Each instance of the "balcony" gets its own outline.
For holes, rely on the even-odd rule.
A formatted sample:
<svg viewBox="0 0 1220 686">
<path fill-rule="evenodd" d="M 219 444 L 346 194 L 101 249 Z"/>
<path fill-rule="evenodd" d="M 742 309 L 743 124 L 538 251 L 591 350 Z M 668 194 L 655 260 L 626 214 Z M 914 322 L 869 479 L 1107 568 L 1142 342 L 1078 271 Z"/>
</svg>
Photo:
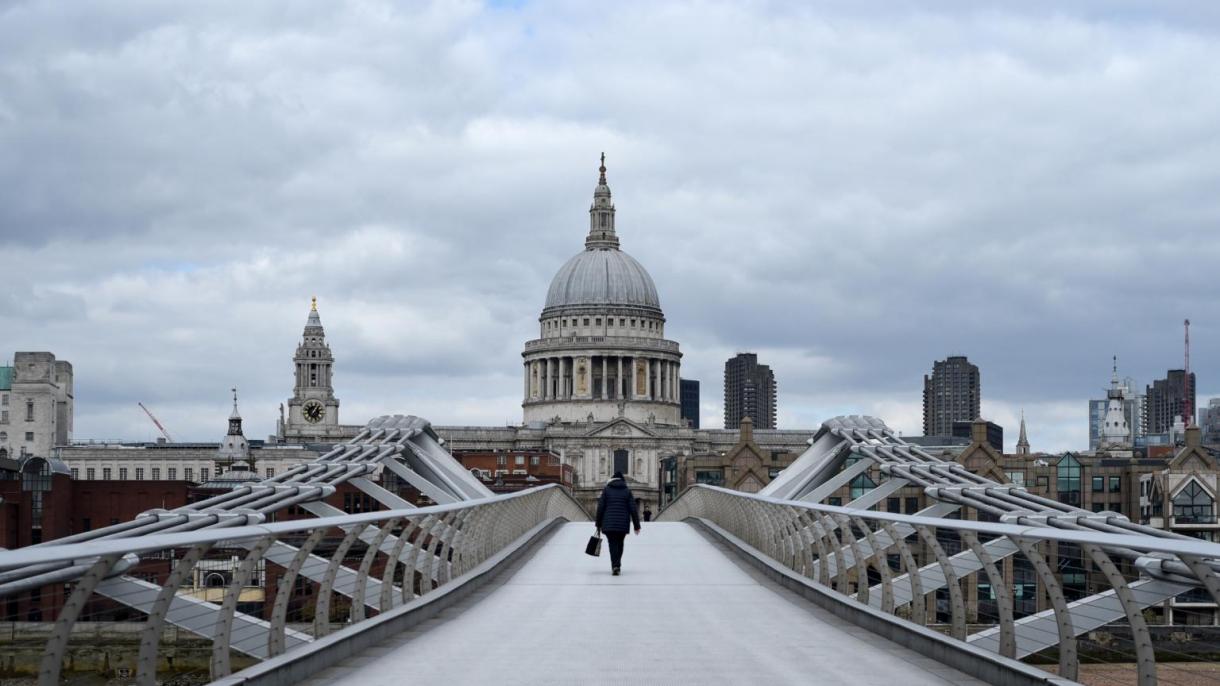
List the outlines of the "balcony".
<svg viewBox="0 0 1220 686">
<path fill-rule="evenodd" d="M 665 339 L 639 337 L 617 336 L 570 336 L 529 340 L 525 343 L 525 349 L 526 353 L 541 350 L 564 350 L 583 349 L 591 347 L 601 347 L 607 349 L 642 349 L 679 354 L 679 344 Z"/>
</svg>

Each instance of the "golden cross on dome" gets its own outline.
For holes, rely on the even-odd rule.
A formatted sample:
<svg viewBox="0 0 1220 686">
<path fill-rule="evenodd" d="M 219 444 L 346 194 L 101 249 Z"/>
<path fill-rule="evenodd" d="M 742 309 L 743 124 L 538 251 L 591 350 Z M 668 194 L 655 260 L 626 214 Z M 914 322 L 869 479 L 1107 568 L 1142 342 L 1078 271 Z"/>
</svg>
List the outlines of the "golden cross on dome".
<svg viewBox="0 0 1220 686">
<path fill-rule="evenodd" d="M 314 295 L 311 299 L 311 311 L 317 312 L 317 299 Z"/>
</svg>

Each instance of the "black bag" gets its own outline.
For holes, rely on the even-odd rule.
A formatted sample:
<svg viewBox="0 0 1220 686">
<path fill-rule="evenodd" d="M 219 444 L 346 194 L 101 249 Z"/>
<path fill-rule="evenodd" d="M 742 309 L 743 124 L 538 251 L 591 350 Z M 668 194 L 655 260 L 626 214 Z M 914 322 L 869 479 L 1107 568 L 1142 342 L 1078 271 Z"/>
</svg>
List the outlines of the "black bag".
<svg viewBox="0 0 1220 686">
<path fill-rule="evenodd" d="M 590 537 L 585 549 L 585 554 L 596 557 L 600 556 L 602 545 L 602 539 L 599 530 L 594 536 Z"/>
</svg>

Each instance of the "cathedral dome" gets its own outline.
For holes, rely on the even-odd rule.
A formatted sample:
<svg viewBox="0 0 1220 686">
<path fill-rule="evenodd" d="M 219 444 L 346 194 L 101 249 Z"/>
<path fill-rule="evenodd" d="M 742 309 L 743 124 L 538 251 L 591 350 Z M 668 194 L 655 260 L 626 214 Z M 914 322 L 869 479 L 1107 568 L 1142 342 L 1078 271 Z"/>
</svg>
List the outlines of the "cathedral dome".
<svg viewBox="0 0 1220 686">
<path fill-rule="evenodd" d="M 646 269 L 627 253 L 617 249 L 587 249 L 574 256 L 563 265 L 553 279 L 547 294 L 545 309 L 582 306 L 600 306 L 613 305 L 642 307 L 660 310 L 660 305 L 655 284 Z"/>
</svg>

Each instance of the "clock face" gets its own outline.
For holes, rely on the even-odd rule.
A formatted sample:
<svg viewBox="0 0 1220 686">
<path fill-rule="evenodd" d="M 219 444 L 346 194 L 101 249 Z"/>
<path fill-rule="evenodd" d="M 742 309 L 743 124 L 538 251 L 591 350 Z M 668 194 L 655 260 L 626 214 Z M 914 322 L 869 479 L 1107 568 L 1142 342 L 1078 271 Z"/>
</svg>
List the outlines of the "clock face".
<svg viewBox="0 0 1220 686">
<path fill-rule="evenodd" d="M 325 407 L 319 402 L 315 400 L 307 402 L 303 407 L 302 412 L 303 418 L 310 423 L 319 423 L 325 416 Z"/>
</svg>

